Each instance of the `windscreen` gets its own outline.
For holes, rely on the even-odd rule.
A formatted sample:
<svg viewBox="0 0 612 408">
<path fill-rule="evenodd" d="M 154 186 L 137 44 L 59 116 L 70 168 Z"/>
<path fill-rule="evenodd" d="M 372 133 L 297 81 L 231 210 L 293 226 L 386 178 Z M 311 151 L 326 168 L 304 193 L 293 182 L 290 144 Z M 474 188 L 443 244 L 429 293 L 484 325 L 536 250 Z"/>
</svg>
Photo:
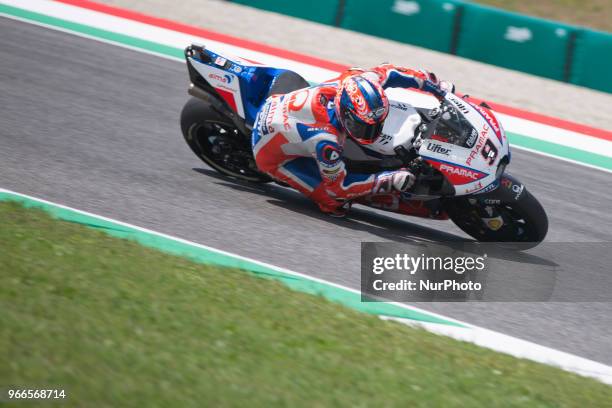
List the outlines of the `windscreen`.
<svg viewBox="0 0 612 408">
<path fill-rule="evenodd" d="M 432 138 L 463 147 L 472 148 L 478 137 L 478 132 L 455 106 L 446 100 L 440 108 L 440 112 L 437 119 L 437 123 L 432 133 Z"/>
</svg>

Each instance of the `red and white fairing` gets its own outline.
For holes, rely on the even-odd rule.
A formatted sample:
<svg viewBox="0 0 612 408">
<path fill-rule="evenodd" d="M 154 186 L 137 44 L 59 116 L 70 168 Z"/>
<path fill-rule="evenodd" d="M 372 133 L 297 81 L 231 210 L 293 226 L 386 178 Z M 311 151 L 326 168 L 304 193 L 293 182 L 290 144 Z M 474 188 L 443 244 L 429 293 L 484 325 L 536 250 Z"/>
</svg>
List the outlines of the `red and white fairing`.
<svg viewBox="0 0 612 408">
<path fill-rule="evenodd" d="M 484 189 L 496 181 L 496 175 L 501 159 L 509 157 L 509 147 L 504 130 L 494 115 L 490 110 L 449 93 L 445 98 L 458 109 L 477 131 L 477 138 L 472 147 L 466 147 L 451 145 L 451 153 L 448 165 L 438 164 L 432 160 L 428 162 L 439 169 L 455 187 L 456 195 L 463 195 L 477 192 Z M 426 155 L 427 142 L 421 146 L 420 153 Z"/>
<path fill-rule="evenodd" d="M 192 58 L 191 64 L 198 72 L 217 92 L 240 117 L 244 118 L 245 114 L 240 87 L 240 82 L 238 76 L 231 72 L 221 68 L 228 60 L 223 57 L 218 57 L 214 62 L 219 68 L 205 64 L 194 62 Z"/>
<path fill-rule="evenodd" d="M 455 188 L 455 192 L 457 196 L 475 193 L 485 189 L 496 181 L 497 170 L 502 159 L 509 156 L 509 147 L 504 130 L 492 112 L 488 109 L 472 103 L 448 92 L 446 98 L 470 123 L 477 132 L 470 141 L 471 148 L 433 139 L 424 139 L 417 152 L 432 166 L 439 170 Z M 413 107 L 432 108 L 438 106 L 439 102 L 435 98 L 419 93 L 403 90 L 386 90 L 390 101 L 390 111 L 382 131 L 382 136 L 368 148 L 382 154 L 393 155 L 397 146 L 411 147 L 414 141 L 415 131 L 422 120 Z"/>
</svg>

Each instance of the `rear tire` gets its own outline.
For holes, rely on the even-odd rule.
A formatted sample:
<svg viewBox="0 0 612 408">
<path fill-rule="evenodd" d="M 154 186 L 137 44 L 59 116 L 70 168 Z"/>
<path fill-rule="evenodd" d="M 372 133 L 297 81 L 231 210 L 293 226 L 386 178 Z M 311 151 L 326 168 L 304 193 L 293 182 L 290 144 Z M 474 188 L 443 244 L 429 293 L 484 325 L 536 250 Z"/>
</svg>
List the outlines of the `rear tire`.
<svg viewBox="0 0 612 408">
<path fill-rule="evenodd" d="M 249 138 L 240 132 L 231 121 L 212 109 L 209 104 L 200 99 L 192 97 L 187 101 L 182 110 L 180 119 L 182 132 L 186 142 L 194 153 L 203 161 L 213 169 L 224 175 L 251 182 L 268 182 L 272 180 L 258 170 L 251 149 Z"/>
<path fill-rule="evenodd" d="M 481 218 L 481 209 L 484 205 L 481 201 L 468 198 L 459 198 L 448 201 L 445 207 L 450 218 L 459 228 L 477 240 L 483 242 L 492 242 L 515 243 L 514 249 L 528 249 L 536 246 L 545 239 L 548 229 L 548 220 L 545 210 L 539 202 L 530 192 L 525 189 L 519 199 L 502 200 L 498 203 L 490 206 L 504 218 L 504 224 L 499 230 L 493 230 L 486 226 Z"/>
</svg>

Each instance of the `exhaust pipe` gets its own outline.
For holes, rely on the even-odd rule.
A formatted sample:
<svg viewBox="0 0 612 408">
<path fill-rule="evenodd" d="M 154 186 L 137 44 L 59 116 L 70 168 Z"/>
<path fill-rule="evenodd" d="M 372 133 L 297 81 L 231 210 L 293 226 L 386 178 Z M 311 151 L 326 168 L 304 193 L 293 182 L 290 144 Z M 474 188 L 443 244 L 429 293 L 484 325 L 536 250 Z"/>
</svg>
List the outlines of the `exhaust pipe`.
<svg viewBox="0 0 612 408">
<path fill-rule="evenodd" d="M 212 103 L 211 99 L 212 99 L 210 94 L 194 84 L 195 83 L 190 83 L 188 90 L 188 94 L 189 94 L 195 97 L 203 100 L 207 102 Z"/>
<path fill-rule="evenodd" d="M 252 130 L 250 126 L 246 125 L 242 119 L 233 111 L 226 108 L 224 106 L 220 101 L 208 92 L 204 90 L 200 87 L 193 83 L 190 83 L 187 93 L 210 104 L 215 111 L 231 120 L 242 133 L 246 135 L 250 135 Z"/>
</svg>

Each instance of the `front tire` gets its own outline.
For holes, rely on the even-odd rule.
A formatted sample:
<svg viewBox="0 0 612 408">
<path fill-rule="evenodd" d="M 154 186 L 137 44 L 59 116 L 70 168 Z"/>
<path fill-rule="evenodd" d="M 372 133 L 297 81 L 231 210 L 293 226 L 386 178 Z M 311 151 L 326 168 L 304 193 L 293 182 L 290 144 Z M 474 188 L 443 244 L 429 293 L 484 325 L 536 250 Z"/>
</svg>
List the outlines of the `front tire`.
<svg viewBox="0 0 612 408">
<path fill-rule="evenodd" d="M 240 132 L 231 121 L 212 109 L 209 104 L 200 99 L 192 97 L 187 101 L 182 110 L 180 120 L 182 132 L 186 142 L 194 153 L 203 161 L 212 168 L 224 175 L 251 182 L 269 182 L 270 178 L 258 170 L 251 149 L 249 138 Z"/>
<path fill-rule="evenodd" d="M 535 197 L 523 187 L 520 198 L 516 200 L 514 195 L 510 194 L 505 199 L 489 200 L 478 198 L 458 198 L 448 201 L 445 207 L 450 218 L 459 228 L 477 240 L 483 242 L 493 242 L 516 243 L 515 248 L 522 249 L 533 248 L 543 241 L 548 231 L 548 220 L 545 210 Z M 490 228 L 483 222 L 482 217 L 485 206 L 489 206 L 502 217 L 504 222 L 500 229 L 494 230 Z"/>
</svg>

